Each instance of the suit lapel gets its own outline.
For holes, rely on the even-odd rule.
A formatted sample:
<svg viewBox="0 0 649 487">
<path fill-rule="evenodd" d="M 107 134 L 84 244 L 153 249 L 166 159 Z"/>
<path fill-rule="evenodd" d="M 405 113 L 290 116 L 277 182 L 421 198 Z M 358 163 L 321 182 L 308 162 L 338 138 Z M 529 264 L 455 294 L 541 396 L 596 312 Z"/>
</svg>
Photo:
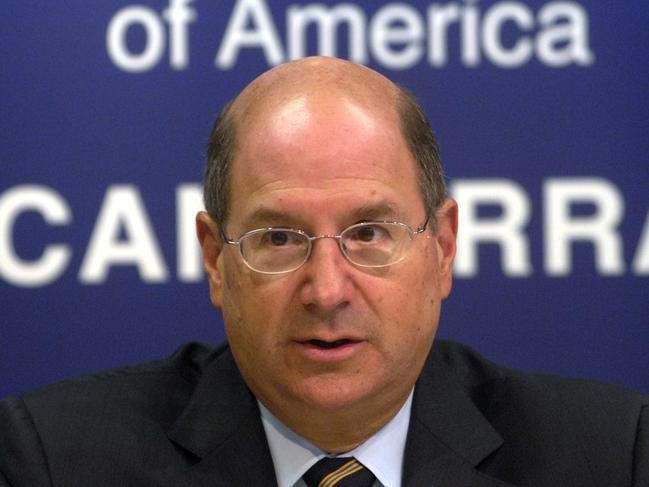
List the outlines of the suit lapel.
<svg viewBox="0 0 649 487">
<path fill-rule="evenodd" d="M 454 372 L 435 351 L 435 346 L 415 387 L 415 392 L 404 461 L 404 486 L 467 487 L 490 487 L 511 485 L 494 478 L 486 476 L 474 468 L 485 458 L 500 447 L 502 439 L 476 407 L 469 396 L 453 378 Z"/>
<path fill-rule="evenodd" d="M 230 352 L 227 348 L 208 365 L 189 403 L 170 430 L 168 436 L 172 441 L 199 460 L 177 480 L 178 485 L 206 486 L 259 485 L 270 486 L 276 483 L 274 469 L 260 417 L 256 401 L 241 377 Z"/>
</svg>

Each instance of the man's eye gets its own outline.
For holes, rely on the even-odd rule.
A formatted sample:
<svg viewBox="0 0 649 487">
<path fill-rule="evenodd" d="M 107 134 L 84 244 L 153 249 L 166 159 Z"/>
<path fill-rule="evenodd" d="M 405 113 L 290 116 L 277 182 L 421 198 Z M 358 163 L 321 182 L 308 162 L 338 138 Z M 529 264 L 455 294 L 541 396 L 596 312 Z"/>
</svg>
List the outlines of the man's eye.
<svg viewBox="0 0 649 487">
<path fill-rule="evenodd" d="M 302 235 L 297 232 L 286 230 L 271 230 L 265 232 L 258 237 L 257 245 L 258 247 L 275 248 L 289 247 L 291 248 L 300 247 L 309 243 Z"/>
<path fill-rule="evenodd" d="M 266 239 L 268 243 L 274 246 L 283 246 L 289 243 L 289 237 L 288 232 L 282 231 L 272 231 L 267 233 L 267 239 Z"/>
<path fill-rule="evenodd" d="M 377 241 L 387 236 L 387 232 L 384 229 L 377 225 L 367 225 L 357 228 L 357 229 L 352 236 L 352 239 L 362 242 L 372 242 Z"/>
</svg>

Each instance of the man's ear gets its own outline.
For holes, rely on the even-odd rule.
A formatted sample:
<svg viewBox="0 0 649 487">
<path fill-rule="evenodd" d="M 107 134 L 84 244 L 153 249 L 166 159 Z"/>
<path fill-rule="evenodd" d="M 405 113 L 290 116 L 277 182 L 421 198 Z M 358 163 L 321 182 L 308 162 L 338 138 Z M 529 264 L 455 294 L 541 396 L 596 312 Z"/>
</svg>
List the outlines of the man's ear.
<svg viewBox="0 0 649 487">
<path fill-rule="evenodd" d="M 456 243 L 458 227 L 458 207 L 456 202 L 451 198 L 447 198 L 436 213 L 436 230 L 435 237 L 437 245 L 438 268 L 440 283 L 440 290 L 442 298 L 446 298 L 450 293 L 452 285 L 452 280 L 453 262 L 456 252 Z"/>
<path fill-rule="evenodd" d="M 222 305 L 222 290 L 223 284 L 221 262 L 220 258 L 223 244 L 219 231 L 218 226 L 207 212 L 201 211 L 196 215 L 196 230 L 199 243 L 202 249 L 203 261 L 203 265 L 208 277 L 210 289 L 210 296 L 212 304 L 217 308 L 221 309 Z"/>
</svg>

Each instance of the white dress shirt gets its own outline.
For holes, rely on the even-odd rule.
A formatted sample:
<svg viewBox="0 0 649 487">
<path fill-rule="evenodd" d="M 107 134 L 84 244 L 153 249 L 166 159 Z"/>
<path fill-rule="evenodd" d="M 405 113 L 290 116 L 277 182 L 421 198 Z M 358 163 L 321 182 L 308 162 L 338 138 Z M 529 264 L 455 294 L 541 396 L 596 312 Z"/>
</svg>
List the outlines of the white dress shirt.
<svg viewBox="0 0 649 487">
<path fill-rule="evenodd" d="M 414 388 L 399 412 L 383 427 L 367 440 L 352 451 L 339 455 L 343 457 L 353 456 L 373 473 L 377 479 L 374 485 L 378 487 L 401 487 L 402 467 Z M 262 421 L 273 461 L 279 487 L 306 487 L 302 477 L 316 462 L 329 455 L 291 430 L 275 417 L 269 410 L 259 403 Z"/>
</svg>

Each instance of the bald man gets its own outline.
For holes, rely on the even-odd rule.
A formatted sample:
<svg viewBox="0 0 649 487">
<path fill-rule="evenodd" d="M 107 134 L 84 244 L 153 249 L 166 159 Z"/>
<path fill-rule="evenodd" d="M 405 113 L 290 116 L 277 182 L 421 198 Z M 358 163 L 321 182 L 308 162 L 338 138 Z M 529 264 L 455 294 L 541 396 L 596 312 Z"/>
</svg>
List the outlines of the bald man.
<svg viewBox="0 0 649 487">
<path fill-rule="evenodd" d="M 445 195 L 443 174 L 435 139 L 419 106 L 410 94 L 367 67 L 329 58 L 309 58 L 277 67 L 254 80 L 220 115 L 211 134 L 205 178 L 205 210 L 196 217 L 212 304 L 223 313 L 227 343 L 215 349 L 190 343 L 167 360 L 62 383 L 7 400 L 0 404 L 0 485 L 159 486 L 426 486 L 649 486 L 649 399 L 611 386 L 530 375 L 497 367 L 461 345 L 435 340 L 442 301 L 450 294 L 457 227 L 457 205 Z"/>
</svg>

